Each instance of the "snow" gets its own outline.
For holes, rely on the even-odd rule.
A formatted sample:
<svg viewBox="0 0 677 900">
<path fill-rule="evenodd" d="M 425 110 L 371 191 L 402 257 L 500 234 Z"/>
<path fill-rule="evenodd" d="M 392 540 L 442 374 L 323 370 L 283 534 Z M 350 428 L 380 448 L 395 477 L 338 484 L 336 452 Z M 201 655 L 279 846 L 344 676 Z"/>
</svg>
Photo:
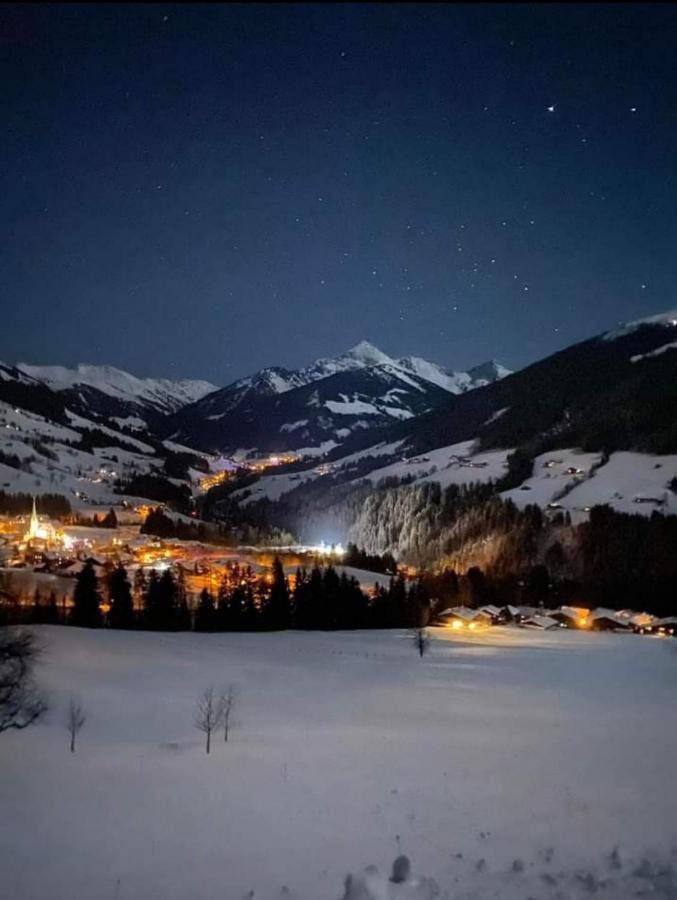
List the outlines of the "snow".
<svg viewBox="0 0 677 900">
<path fill-rule="evenodd" d="M 576 523 L 586 519 L 590 508 L 596 505 L 607 504 L 620 512 L 650 516 L 655 510 L 666 514 L 677 514 L 677 495 L 669 489 L 668 484 L 672 478 L 677 477 L 677 455 L 654 455 L 631 452 L 614 452 L 607 463 L 600 466 L 601 457 L 600 453 L 585 453 L 574 448 L 564 448 L 542 454 L 534 460 L 534 474 L 519 487 L 503 492 L 502 496 L 510 499 L 521 508 L 529 504 L 568 510 Z M 581 469 L 580 473 L 568 474 L 568 468 Z"/>
<path fill-rule="evenodd" d="M 335 401 L 329 400 L 325 401 L 324 406 L 329 409 L 332 413 L 341 414 L 358 415 L 363 414 L 372 415 L 379 415 L 380 411 L 372 404 L 357 399 L 349 400 L 346 395 L 338 395 L 344 398 L 340 401 Z"/>
<path fill-rule="evenodd" d="M 364 339 L 344 354 L 344 358 L 349 358 L 355 360 L 360 366 L 371 366 L 392 364 L 394 360 Z"/>
<path fill-rule="evenodd" d="M 186 453 L 195 456 L 199 456 L 209 461 L 210 461 L 216 458 L 183 444 L 175 442 L 171 440 L 165 440 L 161 443 L 169 450 L 179 453 Z"/>
<path fill-rule="evenodd" d="M 385 443 L 381 442 L 375 445 L 348 455 L 334 461 L 333 466 L 337 467 L 345 467 L 360 460 L 365 457 L 372 456 L 376 457 L 381 456 L 389 456 L 397 452 L 402 446 L 404 440 L 400 440 L 390 443 Z"/>
<path fill-rule="evenodd" d="M 77 494 L 85 494 L 92 503 L 106 505 L 119 502 L 122 498 L 113 492 L 115 477 L 111 473 L 125 477 L 135 472 L 150 472 L 162 465 L 151 446 L 137 439 L 123 435 L 109 427 L 86 419 L 66 410 L 72 428 L 52 423 L 40 416 L 0 403 L 0 426 L 4 437 L 3 450 L 21 458 L 28 471 L 19 470 L 4 464 L 0 465 L 0 489 L 12 492 L 41 493 L 60 493 L 72 501 Z M 136 448 L 138 452 L 123 449 L 117 446 L 96 447 L 91 454 L 68 444 L 80 442 L 81 435 L 75 428 L 95 428 Z M 54 455 L 56 459 L 48 458 L 29 443 L 36 439 L 44 443 L 48 453 Z"/>
<path fill-rule="evenodd" d="M 667 351 L 673 349 L 677 349 L 677 342 L 670 342 L 644 354 L 639 354 L 635 355 L 630 358 L 631 363 L 635 363 L 643 359 L 649 358 L 661 355 Z M 677 319 L 675 323 L 677 325 Z"/>
<path fill-rule="evenodd" d="M 0 735 L 3 895 L 14 900 L 209 900 L 252 897 L 262 900 L 338 900 L 346 873 L 374 864 L 387 873 L 396 854 L 407 853 L 417 872 L 433 878 L 445 889 L 442 897 L 552 900 L 560 870 L 579 872 L 619 844 L 621 861 L 649 850 L 667 854 L 676 841 L 674 758 L 677 722 L 672 714 L 677 668 L 671 641 L 628 635 L 494 628 L 460 638 L 449 629 L 432 629 L 433 645 L 422 661 L 403 632 L 227 634 L 219 635 L 130 633 L 45 627 L 36 630 L 45 649 L 36 675 L 51 695 L 49 718 L 25 731 Z M 195 698 L 208 686 L 237 685 L 229 744 L 217 737 L 209 757 L 192 722 Z M 88 715 L 74 754 L 69 753 L 63 713 L 71 695 L 79 696 Z M 588 896 L 581 883 L 558 896 Z M 599 890 L 596 896 L 618 900 L 623 894 Z M 541 877 L 549 871 L 556 884 L 550 889 Z"/>
<path fill-rule="evenodd" d="M 58 391 L 71 389 L 80 385 L 92 387 L 110 396 L 126 401 L 150 405 L 155 408 L 172 411 L 197 400 L 216 390 L 217 386 L 202 380 L 182 380 L 174 381 L 167 379 L 139 378 L 124 371 L 111 366 L 97 366 L 81 364 L 72 369 L 61 366 L 38 366 L 20 363 L 16 365 L 20 371 Z"/>
<path fill-rule="evenodd" d="M 6 432 L 20 432 L 28 434 L 33 437 L 47 437 L 62 441 L 66 440 L 78 442 L 81 435 L 73 429 L 48 421 L 43 417 L 25 410 L 15 408 L 0 400 L 0 429 L 4 428 Z"/>
<path fill-rule="evenodd" d="M 319 445 L 299 448 L 293 451 L 298 458 L 309 457 L 322 457 L 338 446 L 336 441 L 330 439 L 320 443 Z"/>
<path fill-rule="evenodd" d="M 414 413 L 408 409 L 404 409 L 396 407 L 383 407 L 381 411 L 395 418 L 401 420 L 409 419 L 414 417 Z"/>
<path fill-rule="evenodd" d="M 137 416 L 129 416 L 125 417 L 111 417 L 110 421 L 115 423 L 120 428 L 124 427 L 133 429 L 146 431 L 148 427 L 147 423 L 142 419 Z"/>
<path fill-rule="evenodd" d="M 458 394 L 464 391 L 469 381 L 468 373 L 448 373 L 440 366 L 419 357 L 411 356 L 398 360 L 398 364 L 404 368 L 451 393 Z"/>
<path fill-rule="evenodd" d="M 313 479 L 318 476 L 312 471 L 284 474 L 267 475 L 260 477 L 255 483 L 235 491 L 230 496 L 236 500 L 241 500 L 241 506 L 266 498 L 272 501 L 276 501 L 284 494 L 292 490 L 307 481 Z"/>
<path fill-rule="evenodd" d="M 291 432 L 295 430 L 308 424 L 308 419 L 303 419 L 291 423 L 287 423 L 282 425 L 279 430 L 283 432 Z"/>
<path fill-rule="evenodd" d="M 511 450 L 502 450 L 474 453 L 474 441 L 466 441 L 433 450 L 407 460 L 402 460 L 373 470 L 364 477 L 374 485 L 387 476 L 400 478 L 411 476 L 418 482 L 435 481 L 445 488 L 452 484 L 466 484 L 500 479 L 505 473 L 506 459 Z"/>
<path fill-rule="evenodd" d="M 505 407 L 495 411 L 483 424 L 483 428 L 491 424 L 496 421 L 504 415 L 511 407 Z"/>
<path fill-rule="evenodd" d="M 121 433 L 98 422 L 94 422 L 78 415 L 66 409 L 69 420 L 74 427 L 83 428 L 96 429 L 127 444 L 135 447 L 142 453 L 154 454 L 155 450 L 152 446 L 137 439 Z"/>
<path fill-rule="evenodd" d="M 596 470 L 593 477 L 581 483 L 559 502 L 573 513 L 598 504 L 608 504 L 620 512 L 650 516 L 656 510 L 665 514 L 677 514 L 677 495 L 668 488 L 668 482 L 677 475 L 677 455 L 658 456 L 631 452 L 618 452 L 611 455 L 608 463 Z M 654 499 L 660 503 L 650 502 Z"/>
<path fill-rule="evenodd" d="M 535 458 L 533 475 L 521 485 L 502 494 L 504 498 L 512 500 L 518 507 L 522 508 L 530 503 L 544 507 L 553 502 L 559 503 L 564 509 L 567 505 L 566 498 L 556 499 L 560 493 L 571 488 L 590 476 L 590 472 L 600 461 L 601 457 L 599 453 L 587 453 L 571 448 L 565 448 L 542 454 Z M 581 470 L 580 474 L 568 474 L 567 469 Z"/>
<path fill-rule="evenodd" d="M 603 340 L 607 341 L 616 339 L 629 334 L 637 330 L 644 325 L 658 325 L 666 327 L 677 327 L 677 309 L 675 309 L 626 323 L 615 329 L 606 332 L 603 336 Z"/>
</svg>

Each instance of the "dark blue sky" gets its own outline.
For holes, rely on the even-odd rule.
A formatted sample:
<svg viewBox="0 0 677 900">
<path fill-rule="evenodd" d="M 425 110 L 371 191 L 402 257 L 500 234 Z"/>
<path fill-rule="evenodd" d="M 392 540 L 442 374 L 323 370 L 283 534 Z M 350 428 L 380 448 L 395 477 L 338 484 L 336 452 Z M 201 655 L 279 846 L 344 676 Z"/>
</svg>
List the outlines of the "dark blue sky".
<svg viewBox="0 0 677 900">
<path fill-rule="evenodd" d="M 677 8 L 673 5 L 223 5 L 61 5 L 0 8 L 3 133 L 1 147 L 0 358 L 44 363 L 107 362 L 146 376 L 205 377 L 222 384 L 264 365 L 298 366 L 367 338 L 392 355 L 417 354 L 460 369 L 493 357 L 514 368 L 628 318 L 676 307 L 677 243 Z"/>
</svg>

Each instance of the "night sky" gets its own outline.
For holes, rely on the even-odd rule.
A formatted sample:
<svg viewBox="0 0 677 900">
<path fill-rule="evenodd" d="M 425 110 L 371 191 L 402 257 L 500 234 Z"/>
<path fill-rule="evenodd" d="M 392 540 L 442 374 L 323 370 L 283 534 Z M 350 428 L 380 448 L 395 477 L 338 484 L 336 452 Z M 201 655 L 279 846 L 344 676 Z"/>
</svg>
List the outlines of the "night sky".
<svg viewBox="0 0 677 900">
<path fill-rule="evenodd" d="M 677 306 L 677 8 L 673 5 L 515 5 L 457 6 L 357 5 L 202 6 L 5 6 L 0 9 L 2 94 L 0 295 L 1 299 L 0 359 L 48 364 L 109 363 L 145 376 L 204 377 L 221 384 L 266 365 L 299 366 L 367 339 L 392 355 L 417 354 L 459 370 L 493 357 L 515 368 L 622 321 Z"/>
</svg>

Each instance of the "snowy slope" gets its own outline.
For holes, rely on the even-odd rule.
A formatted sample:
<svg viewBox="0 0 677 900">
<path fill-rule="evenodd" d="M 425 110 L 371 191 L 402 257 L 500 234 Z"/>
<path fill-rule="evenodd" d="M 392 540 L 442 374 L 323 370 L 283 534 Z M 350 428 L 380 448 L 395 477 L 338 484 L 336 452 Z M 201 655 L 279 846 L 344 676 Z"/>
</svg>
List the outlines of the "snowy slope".
<svg viewBox="0 0 677 900">
<path fill-rule="evenodd" d="M 595 470 L 592 477 L 580 483 L 560 501 L 563 507 L 575 513 L 598 504 L 608 504 L 618 511 L 649 516 L 655 511 L 669 515 L 677 515 L 677 494 L 669 488 L 669 482 L 677 476 L 677 455 L 658 456 L 628 452 L 612 453 L 608 462 Z"/>
<path fill-rule="evenodd" d="M 9 457 L 17 457 L 20 461 L 20 468 L 0 462 L 0 490 L 12 493 L 55 493 L 65 495 L 75 506 L 85 504 L 104 505 L 121 502 L 122 497 L 113 491 L 117 479 L 125 479 L 136 473 L 151 473 L 162 468 L 163 461 L 149 445 L 69 412 L 70 427 L 65 427 L 51 422 L 35 414 L 13 408 L 0 401 L 0 434 L 2 438 L 0 449 Z M 90 452 L 78 448 L 83 428 L 96 429 L 111 437 L 111 447 L 96 447 Z M 117 446 L 118 441 L 124 441 L 125 447 Z"/>
<path fill-rule="evenodd" d="M 173 412 L 183 406 L 200 399 L 208 393 L 217 390 L 216 386 L 206 381 L 196 380 L 179 380 L 139 378 L 119 369 L 109 366 L 78 365 L 75 369 L 58 366 L 38 366 L 20 363 L 16 366 L 20 371 L 32 378 L 45 384 L 57 391 L 65 391 L 84 386 L 93 388 L 111 397 L 131 403 L 150 406 L 162 412 Z"/>
<path fill-rule="evenodd" d="M 545 508 L 550 504 L 556 503 L 559 509 L 570 508 L 569 498 L 564 496 L 593 474 L 601 459 L 601 453 L 587 453 L 571 448 L 563 448 L 539 455 L 534 461 L 534 469 L 532 477 L 516 488 L 503 492 L 502 496 L 513 501 L 520 509 L 529 504 L 535 504 Z"/>
<path fill-rule="evenodd" d="M 49 689 L 51 712 L 46 720 L 23 731 L 3 733 L 0 743 L 0 802 L 4 824 L 0 845 L 3 897 L 22 900 L 339 900 L 346 874 L 374 863 L 385 874 L 400 851 L 411 857 L 415 872 L 437 880 L 441 900 L 508 900 L 578 898 L 670 897 L 669 851 L 677 842 L 674 715 L 675 659 L 665 640 L 567 631 L 537 633 L 503 627 L 459 638 L 449 629 L 434 629 L 431 653 L 419 660 L 406 633 L 395 631 L 325 633 L 215 634 L 120 632 L 43 626 L 36 629 L 43 649 L 36 677 Z M 238 687 L 229 741 L 215 740 L 209 757 L 193 721 L 195 700 L 209 684 Z M 647 849 L 663 860 L 663 892 L 640 880 L 629 893 L 618 889 L 617 880 L 635 870 Z M 70 754 L 63 713 L 72 694 L 80 698 L 88 717 Z M 387 893 L 383 892 L 361 900 L 422 900 L 422 894 Z M 606 857 L 619 845 L 614 866 Z"/>
<path fill-rule="evenodd" d="M 415 482 L 434 481 L 445 487 L 454 484 L 466 484 L 497 480 L 505 474 L 506 458 L 510 450 L 503 450 L 475 453 L 473 440 L 433 450 L 419 455 L 410 457 L 371 471 L 364 477 L 375 485 L 385 478 L 412 478 Z"/>
</svg>

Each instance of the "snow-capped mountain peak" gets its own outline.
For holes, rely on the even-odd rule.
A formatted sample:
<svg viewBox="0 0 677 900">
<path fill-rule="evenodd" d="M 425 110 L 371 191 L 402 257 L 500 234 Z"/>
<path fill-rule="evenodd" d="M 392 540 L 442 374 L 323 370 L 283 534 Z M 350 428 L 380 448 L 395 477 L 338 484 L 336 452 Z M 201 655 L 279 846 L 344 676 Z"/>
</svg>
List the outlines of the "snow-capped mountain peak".
<svg viewBox="0 0 677 900">
<path fill-rule="evenodd" d="M 366 340 L 362 340 L 338 359 L 350 358 L 361 366 L 373 366 L 378 365 L 397 364 L 393 359 Z"/>
</svg>

